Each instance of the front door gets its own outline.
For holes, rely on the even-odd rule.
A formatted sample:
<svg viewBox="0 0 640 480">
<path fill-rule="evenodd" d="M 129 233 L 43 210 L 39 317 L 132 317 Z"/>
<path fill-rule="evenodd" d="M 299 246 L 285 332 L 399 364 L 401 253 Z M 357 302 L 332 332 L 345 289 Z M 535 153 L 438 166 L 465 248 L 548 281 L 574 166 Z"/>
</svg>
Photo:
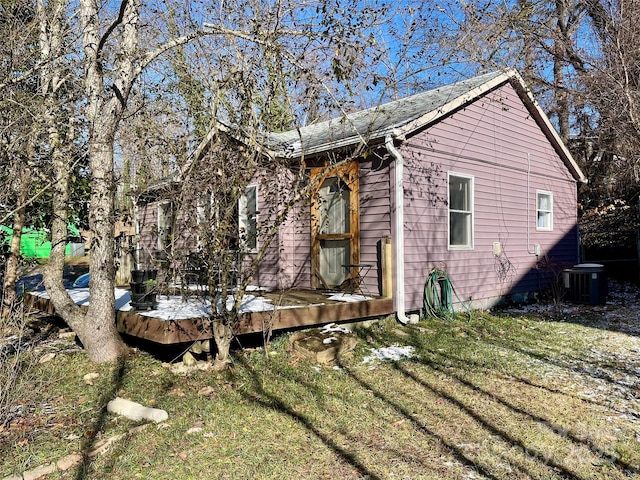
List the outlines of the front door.
<svg viewBox="0 0 640 480">
<path fill-rule="evenodd" d="M 346 265 L 358 263 L 359 253 L 358 174 L 358 162 L 351 162 L 336 168 L 324 167 L 311 169 L 311 181 L 317 183 L 314 193 L 311 210 L 313 287 L 337 288 L 348 278 L 350 270 Z"/>
</svg>

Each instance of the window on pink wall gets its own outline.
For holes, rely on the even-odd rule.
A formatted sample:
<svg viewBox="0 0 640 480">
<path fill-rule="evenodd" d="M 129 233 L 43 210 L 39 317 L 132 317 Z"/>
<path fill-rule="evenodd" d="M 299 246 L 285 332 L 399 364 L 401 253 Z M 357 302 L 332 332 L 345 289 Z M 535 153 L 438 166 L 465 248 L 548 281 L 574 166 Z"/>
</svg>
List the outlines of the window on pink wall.
<svg viewBox="0 0 640 480">
<path fill-rule="evenodd" d="M 248 186 L 239 201 L 239 207 L 238 211 L 239 215 L 239 234 L 241 240 L 248 251 L 255 251 L 257 248 L 257 186 Z"/>
<path fill-rule="evenodd" d="M 549 231 L 553 230 L 553 196 L 552 192 L 538 190 L 536 193 L 536 230 Z"/>
<path fill-rule="evenodd" d="M 173 211 L 173 204 L 169 201 L 158 203 L 157 220 L 157 247 L 158 251 L 164 251 L 168 249 L 172 241 Z"/>
<path fill-rule="evenodd" d="M 449 249 L 473 249 L 473 243 L 473 177 L 468 175 L 453 173 L 449 172 L 448 195 L 449 223 L 448 227 Z"/>
</svg>

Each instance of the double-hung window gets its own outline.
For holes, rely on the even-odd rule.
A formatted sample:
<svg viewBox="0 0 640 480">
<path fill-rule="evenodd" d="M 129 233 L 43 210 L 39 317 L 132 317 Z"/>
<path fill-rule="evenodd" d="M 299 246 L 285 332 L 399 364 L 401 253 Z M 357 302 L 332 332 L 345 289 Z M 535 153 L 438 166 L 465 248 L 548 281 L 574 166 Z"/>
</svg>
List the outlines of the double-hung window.
<svg viewBox="0 0 640 480">
<path fill-rule="evenodd" d="M 552 192 L 538 190 L 536 193 L 536 230 L 549 231 L 553 230 L 553 196 Z"/>
<path fill-rule="evenodd" d="M 448 231 L 449 245 L 449 249 L 473 249 L 473 176 L 454 173 L 449 173 L 448 192 L 449 227 Z"/>
<path fill-rule="evenodd" d="M 170 246 L 172 241 L 173 211 L 173 204 L 169 201 L 165 201 L 158 204 L 157 211 L 157 247 L 160 252 L 167 250 Z"/>
<path fill-rule="evenodd" d="M 257 186 L 248 186 L 239 201 L 238 210 L 239 215 L 238 219 L 239 229 L 239 234 L 241 242 L 248 251 L 255 251 L 257 248 Z"/>
</svg>

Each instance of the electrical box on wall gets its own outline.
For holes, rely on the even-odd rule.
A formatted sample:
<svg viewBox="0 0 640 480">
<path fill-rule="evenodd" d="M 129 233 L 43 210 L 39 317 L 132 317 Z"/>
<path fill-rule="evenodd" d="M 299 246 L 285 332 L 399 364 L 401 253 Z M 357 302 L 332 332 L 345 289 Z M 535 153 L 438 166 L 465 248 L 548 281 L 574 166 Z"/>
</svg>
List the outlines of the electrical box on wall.
<svg viewBox="0 0 640 480">
<path fill-rule="evenodd" d="M 536 256 L 540 256 L 541 254 L 541 245 L 539 244 L 535 244 L 534 247 L 534 253 Z"/>
<path fill-rule="evenodd" d="M 502 249 L 501 242 L 493 242 L 493 255 L 497 257 L 501 256 L 502 252 Z"/>
</svg>

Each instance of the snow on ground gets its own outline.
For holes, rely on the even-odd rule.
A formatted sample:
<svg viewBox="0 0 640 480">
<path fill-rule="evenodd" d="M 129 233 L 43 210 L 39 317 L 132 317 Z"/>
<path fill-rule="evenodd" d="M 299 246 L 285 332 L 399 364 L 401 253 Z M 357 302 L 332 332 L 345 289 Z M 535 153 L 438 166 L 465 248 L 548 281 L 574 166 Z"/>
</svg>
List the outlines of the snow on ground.
<svg viewBox="0 0 640 480">
<path fill-rule="evenodd" d="M 611 406 L 623 417 L 640 426 L 640 291 L 636 285 L 609 281 L 606 305 L 587 305 L 564 303 L 546 305 L 542 304 L 535 304 L 516 309 L 509 309 L 508 312 L 539 316 L 544 320 L 556 322 L 574 323 L 589 327 L 581 330 L 580 344 L 585 345 L 579 355 L 556 355 L 550 350 L 548 359 L 546 355 L 538 358 L 527 356 L 520 359 L 557 384 L 571 390 L 581 398 Z"/>
<path fill-rule="evenodd" d="M 373 363 L 377 361 L 398 361 L 407 358 L 413 358 L 414 348 L 413 346 L 405 346 L 391 345 L 393 346 L 374 349 L 370 349 L 371 354 L 363 359 L 363 363 Z"/>
<path fill-rule="evenodd" d="M 342 333 L 346 334 L 351 333 L 351 330 L 345 327 L 339 325 L 335 323 L 332 323 L 325 325 L 320 328 L 320 334 Z"/>
</svg>

